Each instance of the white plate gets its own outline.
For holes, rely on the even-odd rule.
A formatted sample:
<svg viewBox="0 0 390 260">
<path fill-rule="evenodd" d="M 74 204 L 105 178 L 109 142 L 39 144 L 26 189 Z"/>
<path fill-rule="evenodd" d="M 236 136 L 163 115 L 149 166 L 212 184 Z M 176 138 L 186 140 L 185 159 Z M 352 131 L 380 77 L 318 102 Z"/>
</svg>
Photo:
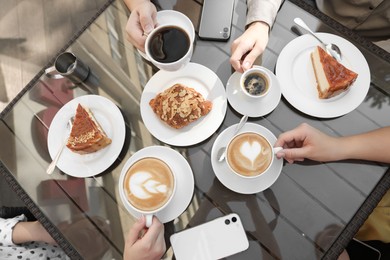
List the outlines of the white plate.
<svg viewBox="0 0 390 260">
<path fill-rule="evenodd" d="M 63 172 L 71 176 L 78 177 L 90 177 L 99 174 L 108 168 L 116 160 L 122 149 L 124 143 L 126 130 L 124 120 L 122 114 L 117 106 L 111 101 L 104 97 L 96 95 L 86 95 L 75 98 L 64 105 L 57 113 L 53 119 L 48 132 L 48 148 L 51 158 L 54 158 L 57 152 L 64 141 L 69 135 L 69 131 L 67 128 L 68 119 L 75 115 L 76 109 L 79 103 L 89 108 L 109 138 L 112 138 L 112 143 L 103 149 L 94 153 L 82 155 L 73 152 L 65 146 L 58 161 L 57 166 Z"/>
<path fill-rule="evenodd" d="M 148 81 L 143 91 L 140 102 L 141 116 L 146 127 L 153 136 L 161 141 L 171 145 L 180 146 L 187 146 L 196 144 L 206 139 L 216 131 L 222 122 L 225 116 L 227 108 L 227 101 L 225 89 L 221 81 L 215 73 L 206 67 L 202 65 L 190 62 L 187 66 L 180 70 L 172 72 L 160 70 Z M 210 100 L 213 104 L 210 112 L 205 116 L 180 129 L 174 129 L 161 120 L 153 111 L 149 104 L 150 100 L 154 98 L 159 93 L 172 86 L 177 83 L 180 83 L 193 88 L 201 94 L 206 100 Z"/>
<path fill-rule="evenodd" d="M 167 162 L 172 167 L 176 174 L 176 178 L 177 184 L 174 196 L 168 205 L 161 211 L 155 214 L 162 223 L 169 222 L 182 214 L 188 206 L 193 196 L 194 188 L 194 179 L 192 170 L 186 159 L 178 152 L 168 147 L 160 146 L 149 146 L 138 151 L 127 160 L 121 172 L 119 180 L 119 191 L 122 202 L 125 207 L 136 219 L 143 215 L 136 211 L 125 203 L 126 199 L 123 189 L 122 183 L 127 170 L 132 163 L 144 157 L 155 157 Z"/>
<path fill-rule="evenodd" d="M 289 103 L 302 112 L 315 117 L 324 118 L 329 118 L 341 116 L 350 112 L 360 105 L 366 96 L 370 85 L 370 71 L 366 60 L 360 51 L 351 43 L 345 39 L 336 35 L 325 33 L 318 33 L 318 36 L 325 42 L 333 43 L 339 46 L 343 57 L 341 62 L 344 66 L 359 74 L 356 80 L 349 90 L 335 97 L 328 99 L 319 99 L 316 87 L 317 86 L 313 68 L 312 67 L 310 54 L 319 43 L 315 38 L 310 35 L 303 35 L 293 40 L 286 45 L 281 52 L 278 58 L 276 68 L 276 75 L 279 80 L 281 87 L 283 96 L 287 99 Z"/>
<path fill-rule="evenodd" d="M 273 85 L 268 94 L 262 98 L 255 100 L 252 99 L 247 96 L 240 87 L 240 81 L 241 73 L 235 72 L 231 75 L 227 83 L 226 90 L 228 100 L 233 109 L 239 113 L 243 115 L 247 115 L 250 117 L 258 117 L 263 116 L 273 111 L 279 103 L 281 98 L 281 91 L 278 79 L 276 77 L 272 72 L 265 68 L 264 69 L 268 71 L 273 79 Z"/>
<path fill-rule="evenodd" d="M 221 147 L 226 147 L 230 139 L 233 135 L 236 125 L 232 125 L 226 129 L 218 136 L 213 145 L 211 153 L 211 161 L 214 172 L 216 176 L 223 185 L 233 191 L 243 194 L 252 194 L 260 192 L 270 187 L 277 179 L 281 172 L 283 164 L 283 159 L 278 159 L 275 157 L 271 167 L 257 178 L 245 179 L 238 176 L 229 168 L 225 160 L 222 162 L 218 162 L 217 153 Z M 276 136 L 266 128 L 260 125 L 252 123 L 246 123 L 240 131 L 251 131 L 260 133 L 268 139 L 272 145 L 276 142 Z"/>
</svg>

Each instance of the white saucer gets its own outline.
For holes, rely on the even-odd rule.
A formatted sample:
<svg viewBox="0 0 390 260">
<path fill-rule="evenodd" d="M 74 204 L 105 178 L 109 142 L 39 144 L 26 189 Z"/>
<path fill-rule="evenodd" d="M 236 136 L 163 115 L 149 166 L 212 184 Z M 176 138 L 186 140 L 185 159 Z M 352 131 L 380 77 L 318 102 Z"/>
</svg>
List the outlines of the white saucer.
<svg viewBox="0 0 390 260">
<path fill-rule="evenodd" d="M 281 90 L 278 79 L 276 77 L 272 72 L 265 68 L 271 75 L 274 85 L 266 96 L 258 100 L 253 100 L 244 94 L 239 85 L 240 78 L 242 74 L 235 71 L 230 77 L 227 83 L 226 88 L 226 92 L 228 101 L 235 111 L 243 115 L 247 115 L 250 117 L 258 117 L 263 116 L 273 111 L 277 106 L 281 98 Z"/>
<path fill-rule="evenodd" d="M 229 189 L 238 193 L 245 194 L 252 194 L 260 192 L 270 187 L 278 178 L 281 172 L 283 164 L 283 159 L 278 159 L 275 157 L 271 167 L 257 178 L 245 179 L 238 176 L 233 172 L 230 169 L 225 161 L 219 162 L 217 157 L 217 153 L 220 148 L 226 146 L 233 135 L 236 125 L 232 125 L 221 133 L 214 142 L 211 153 L 211 161 L 214 172 L 216 176 L 223 185 Z M 252 123 L 246 123 L 240 131 L 252 131 L 260 133 L 266 137 L 273 145 L 276 141 L 276 136 L 266 128 L 260 125 Z"/>
<path fill-rule="evenodd" d="M 192 170 L 186 159 L 178 152 L 168 147 L 162 146 L 149 146 L 138 151 L 127 160 L 121 172 L 119 180 L 119 192 L 122 202 L 125 207 L 136 219 L 143 215 L 136 211 L 128 205 L 121 183 L 122 183 L 127 169 L 133 162 L 145 157 L 155 157 L 167 162 L 172 167 L 176 174 L 176 191 L 169 205 L 168 205 L 161 211 L 155 214 L 162 223 L 165 223 L 173 220 L 182 214 L 188 206 L 192 198 L 194 190 L 194 179 Z"/>
<path fill-rule="evenodd" d="M 72 100 L 65 104 L 56 114 L 51 122 L 48 134 L 48 150 L 52 160 L 60 148 L 64 141 L 69 135 L 69 131 L 67 127 L 68 120 L 75 115 L 76 109 L 79 103 L 85 106 L 91 110 L 94 116 L 104 130 L 107 135 L 113 141 L 110 145 L 94 153 L 80 155 L 65 147 L 61 154 L 56 166 L 65 173 L 71 176 L 81 178 L 94 176 L 101 173 L 114 163 L 121 151 L 125 140 L 126 131 L 125 122 L 122 114 L 118 107 L 110 100 L 102 96 L 96 95 L 83 95 Z"/>
</svg>

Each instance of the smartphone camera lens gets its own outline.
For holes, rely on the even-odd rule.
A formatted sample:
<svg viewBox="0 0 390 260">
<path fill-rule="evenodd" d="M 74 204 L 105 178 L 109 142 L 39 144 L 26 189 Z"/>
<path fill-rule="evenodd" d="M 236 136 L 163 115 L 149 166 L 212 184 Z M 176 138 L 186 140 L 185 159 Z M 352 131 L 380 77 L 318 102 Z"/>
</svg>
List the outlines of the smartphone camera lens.
<svg viewBox="0 0 390 260">
<path fill-rule="evenodd" d="M 230 220 L 228 219 L 226 219 L 225 222 L 226 225 L 229 225 L 230 224 Z"/>
<path fill-rule="evenodd" d="M 232 222 L 236 222 L 237 220 L 237 218 L 236 217 L 232 217 Z"/>
</svg>

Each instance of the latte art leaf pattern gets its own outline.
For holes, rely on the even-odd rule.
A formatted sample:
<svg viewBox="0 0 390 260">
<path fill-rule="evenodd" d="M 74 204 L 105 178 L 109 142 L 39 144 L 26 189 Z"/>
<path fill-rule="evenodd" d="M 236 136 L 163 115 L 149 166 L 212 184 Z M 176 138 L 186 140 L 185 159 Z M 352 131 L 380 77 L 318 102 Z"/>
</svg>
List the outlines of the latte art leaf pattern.
<svg viewBox="0 0 390 260">
<path fill-rule="evenodd" d="M 146 157 L 136 162 L 128 169 L 124 182 L 124 190 L 128 200 L 135 208 L 145 211 L 152 211 L 159 208 L 165 204 L 170 198 L 174 189 L 174 178 L 169 166 L 160 160 L 155 158 L 150 158 Z"/>
<path fill-rule="evenodd" d="M 162 193 L 163 194 L 167 193 L 168 190 L 166 185 L 156 180 L 151 179 L 154 177 L 149 173 L 147 172 L 137 172 L 132 175 L 129 181 L 129 183 L 130 189 L 135 197 L 142 199 L 146 199 L 152 197 L 152 194 Z"/>
</svg>

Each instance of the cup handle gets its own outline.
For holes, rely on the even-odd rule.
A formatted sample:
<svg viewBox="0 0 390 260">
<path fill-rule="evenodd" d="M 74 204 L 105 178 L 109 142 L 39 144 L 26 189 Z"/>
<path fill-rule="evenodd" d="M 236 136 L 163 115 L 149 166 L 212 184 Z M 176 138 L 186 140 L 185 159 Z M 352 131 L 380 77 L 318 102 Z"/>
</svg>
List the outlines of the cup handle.
<svg viewBox="0 0 390 260">
<path fill-rule="evenodd" d="M 49 78 L 58 79 L 62 79 L 63 77 L 63 76 L 59 74 L 59 72 L 54 68 L 56 67 L 52 66 L 48 68 L 45 71 L 45 75 Z"/>
<path fill-rule="evenodd" d="M 273 147 L 273 153 L 275 154 L 284 149 L 282 148 L 284 147 Z"/>
<path fill-rule="evenodd" d="M 148 228 L 152 225 L 153 215 L 154 214 L 151 214 L 143 216 L 145 217 L 145 223 L 147 228 Z"/>
</svg>

